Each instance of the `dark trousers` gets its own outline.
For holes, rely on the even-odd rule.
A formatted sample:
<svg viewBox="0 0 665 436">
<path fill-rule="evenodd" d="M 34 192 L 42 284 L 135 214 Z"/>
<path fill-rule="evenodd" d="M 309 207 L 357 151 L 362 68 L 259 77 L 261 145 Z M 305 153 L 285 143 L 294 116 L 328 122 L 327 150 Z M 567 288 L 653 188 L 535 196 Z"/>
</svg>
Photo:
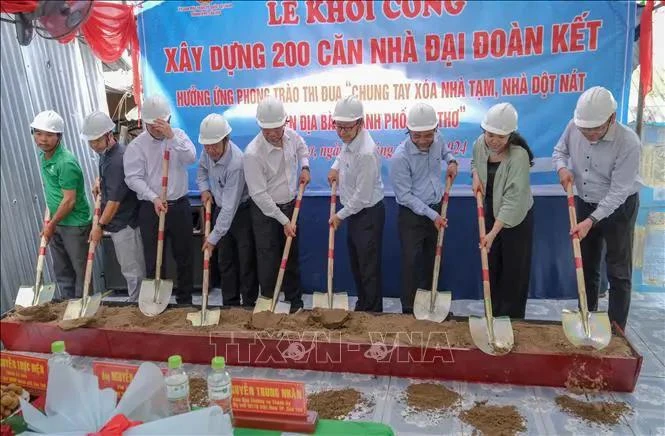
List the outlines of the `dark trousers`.
<svg viewBox="0 0 665 436">
<path fill-rule="evenodd" d="M 520 224 L 511 228 L 504 228 L 499 232 L 490 249 L 488 256 L 492 306 L 493 306 L 493 316 L 508 316 L 512 318 L 524 318 L 528 295 L 530 278 L 534 223 L 532 208 Z M 494 219 L 491 202 L 485 205 L 486 232 L 490 231 L 494 224 Z"/>
<path fill-rule="evenodd" d="M 364 209 L 348 218 L 347 242 L 352 272 L 358 295 L 355 311 L 382 312 L 383 308 L 382 303 L 382 241 L 385 218 L 385 211 L 383 199 L 375 205 Z"/>
<path fill-rule="evenodd" d="M 50 250 L 53 261 L 53 265 L 55 274 L 55 278 L 59 288 L 61 298 L 65 299 L 82 298 L 86 262 L 87 264 L 88 239 L 91 227 L 90 225 L 84 226 L 66 226 L 58 225 L 49 243 Z M 95 292 L 91 288 L 91 294 Z"/>
<path fill-rule="evenodd" d="M 608 314 L 611 321 L 617 323 L 621 329 L 625 330 L 631 300 L 632 278 L 632 254 L 635 223 L 639 207 L 639 197 L 637 193 L 628 197 L 625 202 L 608 217 L 598 222 L 581 242 L 581 248 L 586 289 L 589 310 L 593 311 L 597 310 L 600 279 L 602 246 L 604 240 L 606 247 L 606 256 L 607 274 L 610 286 Z M 579 222 L 583 221 L 597 208 L 596 204 L 586 203 L 579 198 L 575 196 L 576 208 Z"/>
<path fill-rule="evenodd" d="M 170 243 L 172 253 L 176 263 L 177 275 L 177 287 L 173 290 L 178 304 L 192 304 L 193 278 L 192 251 L 193 220 L 190 203 L 188 197 L 183 197 L 169 203 L 165 221 L 165 242 Z M 146 266 L 146 277 L 151 278 L 155 277 L 159 217 L 155 212 L 153 203 L 148 201 L 141 201 L 139 212 L 139 222 Z M 169 278 L 164 276 L 164 266 L 160 277 Z"/>
<path fill-rule="evenodd" d="M 425 216 L 417 215 L 410 209 L 400 205 L 398 211 L 398 223 L 401 251 L 402 292 L 401 296 L 402 312 L 406 314 L 412 314 L 415 295 L 418 288 L 430 290 L 432 277 L 438 232 L 432 220 Z"/>
<path fill-rule="evenodd" d="M 250 205 L 250 212 L 256 247 L 258 278 L 262 297 L 272 298 L 286 241 L 283 226 L 276 220 L 263 214 L 259 207 L 252 201 Z M 296 236 L 292 241 L 281 290 L 285 295 L 285 299 L 291 303 L 291 309 L 303 308 L 301 283 L 300 285 L 298 237 Z M 291 218 L 295 205 L 295 200 L 283 205 L 278 205 L 282 211 L 287 217 Z"/>
<path fill-rule="evenodd" d="M 249 201 L 239 206 L 228 231 L 220 240 L 217 246 L 217 255 L 220 274 L 223 303 L 224 306 L 241 306 L 241 300 L 244 307 L 254 307 L 257 298 L 259 286 L 256 265 L 256 253 L 250 212 Z M 214 211 L 213 222 L 217 219 L 220 210 L 218 206 Z"/>
</svg>

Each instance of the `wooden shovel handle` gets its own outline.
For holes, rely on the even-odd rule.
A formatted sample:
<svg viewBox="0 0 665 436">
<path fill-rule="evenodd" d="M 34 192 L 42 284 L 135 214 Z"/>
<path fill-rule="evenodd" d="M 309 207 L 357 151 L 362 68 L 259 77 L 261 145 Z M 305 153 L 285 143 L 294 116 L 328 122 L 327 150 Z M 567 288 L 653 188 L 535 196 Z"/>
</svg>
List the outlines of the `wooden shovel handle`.
<svg viewBox="0 0 665 436">
<path fill-rule="evenodd" d="M 91 240 L 89 244 L 87 255 L 87 259 L 84 277 L 83 290 L 83 295 L 84 301 L 89 296 L 92 277 L 94 255 L 97 245 L 97 243 Z M 93 219 L 92 226 L 92 230 L 96 227 L 99 221 L 101 214 L 101 194 L 97 194 L 95 198 Z"/>
<path fill-rule="evenodd" d="M 46 253 L 46 247 L 49 241 L 43 236 L 41 236 L 40 241 L 38 252 L 37 262 L 36 267 L 35 288 L 35 292 L 38 292 L 41 284 L 44 265 Z M 50 211 L 47 206 L 44 215 L 43 227 L 45 227 L 49 224 L 50 220 Z"/>
<path fill-rule="evenodd" d="M 435 293 L 438 287 L 438 283 L 442 254 L 442 250 L 444 233 L 445 227 L 442 227 L 438 232 L 434 265 L 432 283 L 432 292 Z M 446 184 L 444 193 L 441 204 L 441 217 L 445 220 L 447 215 L 447 211 L 449 199 L 449 195 L 452 184 L 452 179 L 449 175 L 446 179 Z"/>
<path fill-rule="evenodd" d="M 327 290 L 330 296 L 333 292 L 333 283 L 334 261 L 334 242 L 335 228 L 329 224 L 328 256 L 327 285 Z M 333 180 L 331 189 L 330 210 L 330 219 L 334 216 L 336 212 L 336 196 L 337 182 Z"/>
<path fill-rule="evenodd" d="M 287 237 L 287 238 L 282 257 L 275 287 L 272 300 L 272 307 L 271 309 L 273 312 L 278 300 L 279 293 L 280 293 L 287 262 L 289 255 L 292 242 L 292 237 Z M 291 224 L 295 225 L 297 221 L 305 185 L 301 182 L 295 204 L 294 212 L 291 218 Z"/>
<path fill-rule="evenodd" d="M 204 252 L 203 259 L 202 297 L 202 312 L 205 313 L 207 306 L 209 287 L 209 263 L 211 255 L 211 249 L 207 248 Z M 212 201 L 208 200 L 205 204 L 204 220 L 204 242 L 209 237 L 211 224 L 211 205 Z"/>
<path fill-rule="evenodd" d="M 583 270 L 583 266 L 580 243 L 579 235 L 575 233 L 571 236 L 573 248 L 578 290 L 578 294 L 580 309 L 585 316 L 588 311 L 588 307 L 586 295 L 586 290 Z M 569 215 L 570 226 L 571 230 L 577 225 L 577 221 L 574 197 L 573 193 L 572 184 L 568 184 L 566 189 Z"/>
<path fill-rule="evenodd" d="M 489 270 L 487 250 L 484 246 L 480 249 L 481 257 L 483 287 L 483 294 L 485 310 L 485 314 L 488 320 L 488 325 L 493 326 L 492 319 L 493 319 L 492 312 L 491 293 L 489 277 Z M 485 227 L 484 208 L 483 201 L 483 195 L 479 189 L 476 193 L 477 208 L 479 231 L 479 241 L 482 241 L 486 234 Z"/>
<path fill-rule="evenodd" d="M 165 212 L 161 211 L 159 215 L 158 238 L 157 244 L 156 261 L 155 281 L 159 281 L 161 276 L 161 271 L 163 251 L 165 220 Z M 168 149 L 163 152 L 162 169 L 162 192 L 160 197 L 163 202 L 167 202 L 168 178 L 170 153 Z"/>
</svg>

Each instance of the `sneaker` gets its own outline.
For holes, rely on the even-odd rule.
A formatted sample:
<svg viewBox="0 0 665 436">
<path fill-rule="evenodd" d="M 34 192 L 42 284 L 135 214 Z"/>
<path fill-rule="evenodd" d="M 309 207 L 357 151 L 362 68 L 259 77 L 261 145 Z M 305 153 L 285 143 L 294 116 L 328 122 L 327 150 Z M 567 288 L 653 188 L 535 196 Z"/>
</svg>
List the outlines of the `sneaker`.
<svg viewBox="0 0 665 436">
<path fill-rule="evenodd" d="M 608 294 L 608 290 L 607 290 L 603 291 L 603 292 L 599 294 L 599 298 L 606 298 Z"/>
</svg>

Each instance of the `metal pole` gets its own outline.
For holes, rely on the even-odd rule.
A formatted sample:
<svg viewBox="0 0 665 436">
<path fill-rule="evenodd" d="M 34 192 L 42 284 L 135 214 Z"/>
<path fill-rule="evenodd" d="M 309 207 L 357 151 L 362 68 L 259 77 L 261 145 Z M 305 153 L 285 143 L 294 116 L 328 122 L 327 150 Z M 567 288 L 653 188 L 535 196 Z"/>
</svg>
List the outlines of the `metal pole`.
<svg viewBox="0 0 665 436">
<path fill-rule="evenodd" d="M 644 105 L 645 101 L 645 97 L 643 94 L 643 85 L 640 79 L 639 85 L 638 98 L 635 130 L 638 137 L 642 138 L 643 119 Z"/>
</svg>

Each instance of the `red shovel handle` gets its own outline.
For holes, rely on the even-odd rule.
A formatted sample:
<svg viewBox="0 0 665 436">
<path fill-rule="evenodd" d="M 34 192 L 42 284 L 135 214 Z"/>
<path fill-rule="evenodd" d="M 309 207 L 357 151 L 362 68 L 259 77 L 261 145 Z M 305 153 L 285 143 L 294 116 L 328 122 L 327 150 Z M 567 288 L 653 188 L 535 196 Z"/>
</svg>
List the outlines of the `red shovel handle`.
<svg viewBox="0 0 665 436">
<path fill-rule="evenodd" d="M 580 302 L 580 307 L 582 311 L 586 312 L 588 308 L 586 297 L 586 290 L 583 270 L 583 266 L 580 243 L 579 235 L 575 233 L 571 235 L 572 242 L 578 289 L 578 294 Z M 576 212 L 572 184 L 568 184 L 566 191 L 567 191 L 567 197 L 569 217 L 571 231 L 577 224 Z"/>
</svg>

